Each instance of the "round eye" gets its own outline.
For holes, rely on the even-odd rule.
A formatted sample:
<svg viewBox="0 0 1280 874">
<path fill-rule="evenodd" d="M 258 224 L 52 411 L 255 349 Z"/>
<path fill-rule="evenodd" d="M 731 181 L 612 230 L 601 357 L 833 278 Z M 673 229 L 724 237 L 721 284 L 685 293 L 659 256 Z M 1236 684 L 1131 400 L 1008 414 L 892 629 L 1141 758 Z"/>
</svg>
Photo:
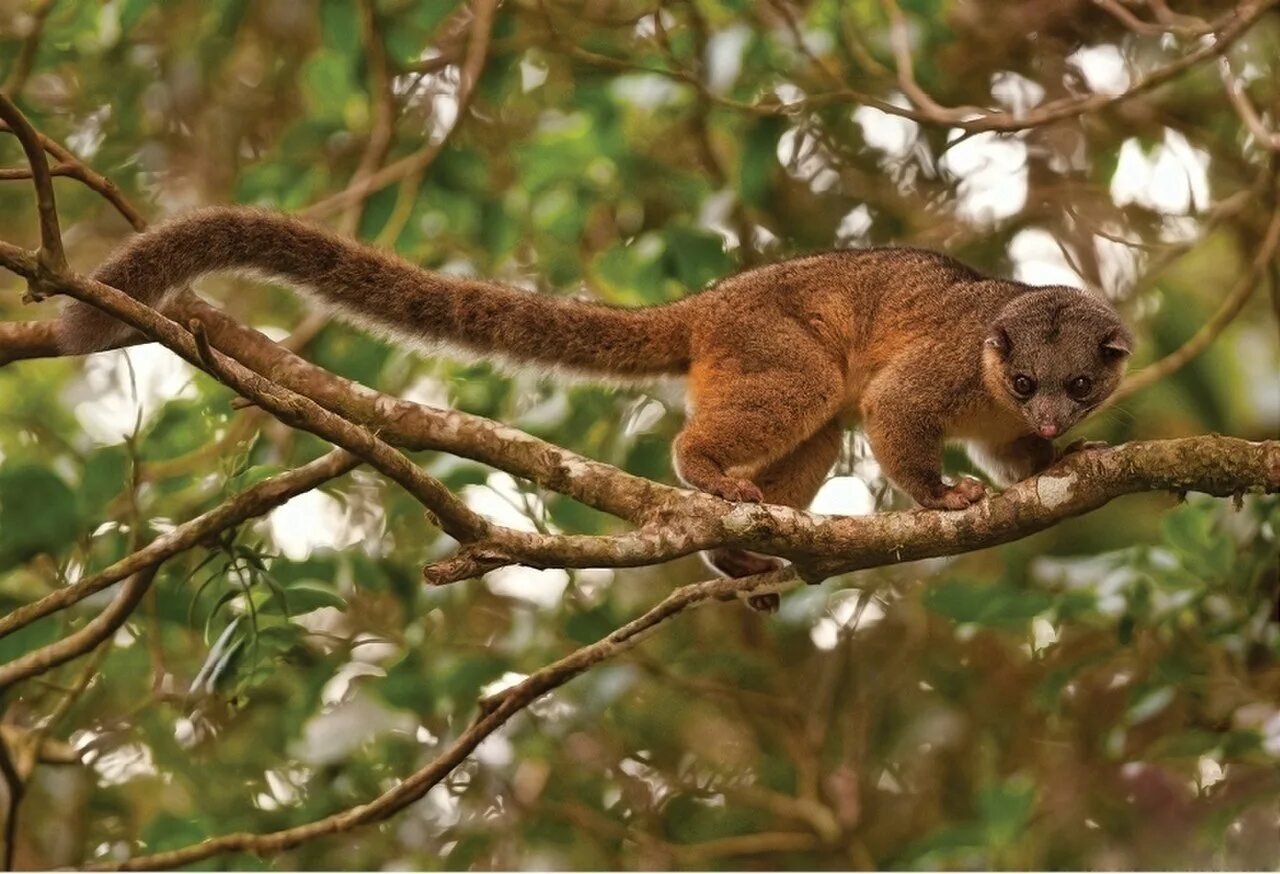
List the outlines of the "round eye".
<svg viewBox="0 0 1280 874">
<path fill-rule="evenodd" d="M 1093 382 L 1088 376 L 1079 376 L 1072 380 L 1068 385 L 1068 392 L 1070 396 L 1078 400 L 1086 398 L 1091 393 L 1093 386 Z"/>
<path fill-rule="evenodd" d="M 1012 384 L 1014 392 L 1019 396 L 1024 398 L 1029 397 L 1036 391 L 1036 382 L 1031 378 L 1024 375 L 1019 375 L 1014 377 Z"/>
</svg>

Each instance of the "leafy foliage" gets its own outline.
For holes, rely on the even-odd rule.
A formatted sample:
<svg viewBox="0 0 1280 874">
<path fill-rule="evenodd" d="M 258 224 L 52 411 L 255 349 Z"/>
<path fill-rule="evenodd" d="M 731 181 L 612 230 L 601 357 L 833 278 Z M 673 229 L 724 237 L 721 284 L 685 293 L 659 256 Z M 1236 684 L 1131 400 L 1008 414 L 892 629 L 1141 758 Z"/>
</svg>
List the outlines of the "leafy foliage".
<svg viewBox="0 0 1280 874">
<path fill-rule="evenodd" d="M 1140 496 L 999 550 L 863 573 L 790 595 L 772 619 L 727 604 L 680 618 L 628 656 L 589 672 L 519 716 L 422 801 L 386 824 L 306 844 L 275 863 L 238 855 L 217 862 L 232 868 L 981 867 L 1273 866 L 1280 738 L 1279 501 L 1246 495 L 1241 504 Z M 379 189 L 354 208 L 356 234 L 426 266 L 524 282 L 546 293 L 586 293 L 620 305 L 661 304 L 753 263 L 834 246 L 901 243 L 942 247 L 988 271 L 1071 270 L 1114 297 L 1140 333 L 1139 366 L 1176 349 L 1213 311 L 1249 259 L 1266 217 L 1261 195 L 1157 276 L 1139 278 L 1152 259 L 1209 228 L 1207 208 L 1253 183 L 1268 161 L 1245 137 L 1208 64 L 1122 109 L 1013 134 L 958 139 L 943 126 L 915 125 L 842 98 L 778 113 L 764 108 L 848 85 L 900 102 L 886 19 L 875 2 L 698 0 L 653 7 L 636 1 L 504 3 L 470 110 L 448 125 L 470 19 L 456 0 L 377 0 L 375 37 L 393 72 L 395 124 L 384 165 L 448 136 L 424 178 Z M 473 719 L 477 699 L 622 624 L 678 584 L 707 575 L 697 558 L 636 572 L 505 571 L 440 590 L 423 588 L 419 568 L 451 548 L 400 490 L 361 470 L 164 565 L 151 598 L 93 663 L 99 675 L 52 730 L 84 756 L 83 768 L 38 767 L 22 809 L 19 863 L 54 867 L 176 847 L 230 831 L 288 828 L 364 802 L 418 767 Z M 53 3 L 19 100 L 39 127 L 111 178 L 153 220 L 197 202 L 236 201 L 298 211 L 348 186 L 376 129 L 375 60 L 357 2 L 251 3 L 240 0 Z M 228 391 L 156 350 L 141 348 L 74 361 L 30 361 L 0 367 L 0 609 L 7 611 L 108 563 L 264 477 L 315 458 L 325 446 L 231 405 Z M 682 421 L 679 398 L 662 387 L 630 393 L 418 355 L 335 323 L 307 343 L 312 361 L 383 390 L 492 417 L 645 477 L 671 479 L 667 450 Z M 1129 77 L 1192 46 L 1136 37 L 1095 5 L 1030 23 L 1003 3 L 906 2 L 918 83 L 946 106 L 1015 100 L 1094 87 L 1080 58 L 1099 51 Z M 1210 351 L 1167 380 L 1091 422 L 1084 436 L 1114 441 L 1218 431 L 1264 439 L 1277 433 L 1275 326 L 1260 293 Z M 414 459 L 483 512 L 530 527 L 591 533 L 618 530 L 616 520 L 465 460 L 421 452 Z M 58 179 L 59 208 L 74 265 L 90 268 L 130 229 L 102 198 L 72 180 Z M 244 322 L 274 332 L 297 326 L 307 306 L 283 290 L 219 278 L 201 288 Z M 1233 55 L 1259 105 L 1274 101 L 1280 27 L 1272 13 Z M 6 722 L 37 724 L 85 670 L 85 660 L 6 693 Z M 1175 203 L 1119 194 L 1127 177 L 1163 156 L 1205 187 Z M 105 603 L 97 598 L 0 640 L 5 662 L 79 627 Z M 36 231 L 28 186 L 0 183 L 0 238 L 31 245 Z M 16 71 L 30 4 L 0 2 L 0 78 Z M 880 490 L 878 472 L 854 440 L 836 472 Z M 20 310 L 16 282 L 1 279 L 5 318 L 52 317 L 54 304 Z M 823 497 L 847 501 L 855 486 L 845 478 Z M 4 161 L 19 163 L 17 146 L 1 138 Z"/>
</svg>

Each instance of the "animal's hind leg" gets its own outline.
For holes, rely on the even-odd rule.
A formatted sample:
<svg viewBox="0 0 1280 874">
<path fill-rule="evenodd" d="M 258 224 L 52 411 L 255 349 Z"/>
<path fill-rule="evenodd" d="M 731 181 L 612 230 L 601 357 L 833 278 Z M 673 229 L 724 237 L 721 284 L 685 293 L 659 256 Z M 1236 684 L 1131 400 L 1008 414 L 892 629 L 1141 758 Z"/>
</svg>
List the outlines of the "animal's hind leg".
<svg viewBox="0 0 1280 874">
<path fill-rule="evenodd" d="M 817 355 L 797 356 L 784 368 L 743 373 L 740 366 L 696 365 L 690 371 L 689 384 L 693 411 L 689 422 L 674 443 L 675 464 L 681 479 L 689 485 L 729 500 L 759 502 L 765 497 L 757 477 L 773 463 L 785 457 L 835 417 L 842 395 L 843 377 L 831 361 Z"/>
<path fill-rule="evenodd" d="M 835 421 L 827 424 L 785 456 L 769 465 L 754 478 L 767 502 L 804 509 L 810 504 L 840 453 L 842 429 Z M 731 577 L 743 577 L 776 569 L 782 566 L 781 560 L 740 549 L 722 548 L 705 553 L 705 558 L 714 568 Z M 778 608 L 781 599 L 775 592 L 751 597 L 748 604 L 757 609 L 772 612 Z"/>
</svg>

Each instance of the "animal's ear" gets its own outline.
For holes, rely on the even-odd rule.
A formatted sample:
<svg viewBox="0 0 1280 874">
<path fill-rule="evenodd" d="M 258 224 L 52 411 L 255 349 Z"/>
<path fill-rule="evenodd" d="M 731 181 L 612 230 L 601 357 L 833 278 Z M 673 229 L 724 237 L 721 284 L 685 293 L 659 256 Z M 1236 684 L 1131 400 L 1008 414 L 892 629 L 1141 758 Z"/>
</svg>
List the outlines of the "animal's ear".
<svg viewBox="0 0 1280 874">
<path fill-rule="evenodd" d="M 1103 358 L 1109 362 L 1117 362 L 1126 358 L 1131 354 L 1132 338 L 1127 330 L 1120 328 L 1110 333 L 1101 341 L 1100 350 Z"/>
<path fill-rule="evenodd" d="M 1012 348 L 1011 340 L 1007 330 L 1003 325 L 998 322 L 992 325 L 984 342 L 984 346 L 994 349 L 1002 358 L 1007 358 Z"/>
</svg>

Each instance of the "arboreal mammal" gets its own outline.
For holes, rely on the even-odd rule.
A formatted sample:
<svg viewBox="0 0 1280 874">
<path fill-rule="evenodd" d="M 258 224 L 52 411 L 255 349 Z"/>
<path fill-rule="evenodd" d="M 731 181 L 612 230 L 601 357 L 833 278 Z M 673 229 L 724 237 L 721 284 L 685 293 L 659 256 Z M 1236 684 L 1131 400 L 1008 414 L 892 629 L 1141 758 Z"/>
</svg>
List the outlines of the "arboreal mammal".
<svg viewBox="0 0 1280 874">
<path fill-rule="evenodd" d="M 676 375 L 687 377 L 689 419 L 673 445 L 676 470 L 685 483 L 728 499 L 807 507 L 837 457 L 843 427 L 858 419 L 886 476 L 925 508 L 960 509 L 982 498 L 985 486 L 969 477 L 950 484 L 942 478 L 941 449 L 946 440 L 965 441 L 975 462 L 1000 483 L 1016 481 L 1043 469 L 1056 457 L 1052 441 L 1109 396 L 1122 376 L 1132 339 L 1110 304 L 1079 289 L 1035 286 L 989 277 L 937 252 L 907 248 L 844 250 L 798 258 L 739 273 L 685 299 L 662 306 L 626 309 L 425 270 L 394 256 L 276 213 L 238 207 L 204 209 L 136 236 L 97 269 L 93 277 L 162 310 L 166 295 L 202 275 L 221 270 L 252 271 L 298 286 L 347 317 L 415 342 L 457 348 L 470 354 L 627 380 Z M 108 348 L 128 336 L 130 329 L 87 304 L 71 302 L 59 323 L 59 343 L 70 354 Z M 776 560 L 739 551 L 719 550 L 709 560 L 727 575 L 744 575 L 776 567 Z"/>
</svg>

